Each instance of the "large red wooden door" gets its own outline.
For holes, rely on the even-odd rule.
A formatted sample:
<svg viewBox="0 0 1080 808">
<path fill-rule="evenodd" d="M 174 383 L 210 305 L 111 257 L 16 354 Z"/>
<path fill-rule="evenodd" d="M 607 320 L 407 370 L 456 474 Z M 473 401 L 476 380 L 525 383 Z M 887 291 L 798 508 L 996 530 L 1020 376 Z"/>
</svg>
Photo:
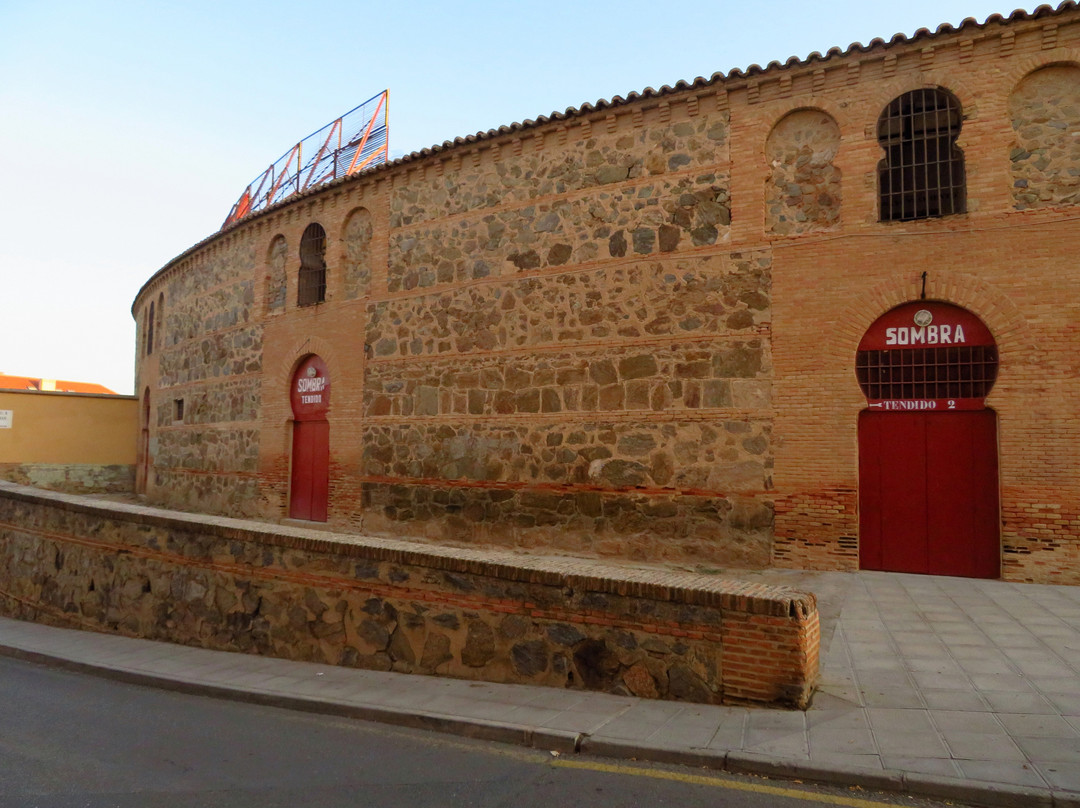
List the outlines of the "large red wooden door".
<svg viewBox="0 0 1080 808">
<path fill-rule="evenodd" d="M 291 384 L 290 399 L 294 415 L 289 506 L 290 518 L 327 522 L 329 491 L 329 424 L 328 419 L 330 386 L 327 368 L 320 357 L 311 355 L 301 362 L 294 374 Z"/>
<path fill-rule="evenodd" d="M 998 578 L 1000 553 L 996 413 L 991 410 L 946 412 L 862 412 L 859 423 L 860 479 L 860 567 L 867 569 L 987 578 Z"/>
<path fill-rule="evenodd" d="M 865 333 L 857 352 L 856 375 L 868 402 L 859 419 L 859 552 L 861 569 L 994 578 L 1000 573 L 1000 532 L 996 412 L 986 408 L 985 399 L 996 379 L 998 364 L 996 344 L 987 326 L 971 312 L 948 303 L 921 300 L 896 307 L 878 318 Z"/>
</svg>

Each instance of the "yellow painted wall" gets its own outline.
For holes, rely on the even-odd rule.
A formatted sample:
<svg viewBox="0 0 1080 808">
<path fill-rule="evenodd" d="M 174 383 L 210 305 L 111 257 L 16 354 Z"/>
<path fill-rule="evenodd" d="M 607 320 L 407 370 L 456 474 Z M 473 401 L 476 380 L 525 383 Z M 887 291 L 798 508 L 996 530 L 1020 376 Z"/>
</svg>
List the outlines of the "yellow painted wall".
<svg viewBox="0 0 1080 808">
<path fill-rule="evenodd" d="M 138 427 L 138 400 L 134 397 L 44 392 L 0 391 L 0 411 L 12 411 L 11 428 L 0 428 L 0 463 L 131 465 L 135 464 Z"/>
</svg>

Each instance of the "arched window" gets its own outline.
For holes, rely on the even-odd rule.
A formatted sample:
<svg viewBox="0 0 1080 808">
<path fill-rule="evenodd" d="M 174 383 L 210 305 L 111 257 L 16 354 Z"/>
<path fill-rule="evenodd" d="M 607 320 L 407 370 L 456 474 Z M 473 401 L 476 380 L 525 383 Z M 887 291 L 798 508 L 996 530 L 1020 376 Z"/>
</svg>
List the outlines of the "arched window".
<svg viewBox="0 0 1080 808">
<path fill-rule="evenodd" d="M 325 261 L 326 235 L 324 228 L 316 223 L 312 223 L 305 230 L 301 238 L 300 249 L 301 266 L 299 272 L 297 306 L 313 305 L 325 301 L 326 283 L 326 265 Z"/>
<path fill-rule="evenodd" d="M 878 140 L 886 156 L 879 164 L 880 221 L 901 221 L 944 216 L 965 211 L 965 178 L 963 152 L 955 145 L 961 129 L 962 114 L 959 102 L 952 94 L 940 88 L 924 88 L 906 93 L 893 100 L 883 112 L 878 122 Z"/>
<path fill-rule="evenodd" d="M 162 338 L 164 319 L 164 295 L 162 291 L 159 295 L 157 302 L 156 337 L 160 341 L 164 338 Z"/>
<path fill-rule="evenodd" d="M 145 333 L 146 337 L 145 352 L 147 356 L 153 353 L 154 343 L 155 321 L 155 303 L 151 300 L 146 318 Z"/>
</svg>

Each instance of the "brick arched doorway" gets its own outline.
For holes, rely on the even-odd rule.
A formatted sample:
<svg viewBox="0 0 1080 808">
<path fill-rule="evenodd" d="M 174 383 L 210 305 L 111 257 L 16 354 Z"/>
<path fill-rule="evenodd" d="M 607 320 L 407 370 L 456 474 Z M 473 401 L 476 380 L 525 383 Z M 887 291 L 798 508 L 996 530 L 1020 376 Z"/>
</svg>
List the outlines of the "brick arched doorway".
<svg viewBox="0 0 1080 808">
<path fill-rule="evenodd" d="M 917 301 L 892 309 L 872 324 L 858 346 L 857 377 L 868 402 L 859 419 L 859 474 L 860 568 L 995 579 L 1000 574 L 1000 539 L 997 416 L 984 402 L 996 378 L 998 362 L 995 339 L 978 317 L 962 308 L 941 302 Z"/>
<path fill-rule="evenodd" d="M 325 363 L 318 355 L 310 355 L 300 363 L 293 375 L 290 388 L 290 400 L 294 417 L 291 462 L 289 515 L 292 519 L 327 522 L 329 485 L 329 425 L 328 420 L 330 389 L 329 375 Z"/>
</svg>

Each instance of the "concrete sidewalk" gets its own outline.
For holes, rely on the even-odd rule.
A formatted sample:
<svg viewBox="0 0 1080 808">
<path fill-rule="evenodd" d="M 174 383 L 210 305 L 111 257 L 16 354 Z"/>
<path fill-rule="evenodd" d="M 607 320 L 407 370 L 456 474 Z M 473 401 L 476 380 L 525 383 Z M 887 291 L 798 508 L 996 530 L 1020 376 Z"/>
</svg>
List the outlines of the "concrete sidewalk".
<svg viewBox="0 0 1080 808">
<path fill-rule="evenodd" d="M 987 805 L 1080 807 L 1080 588 L 864 572 L 856 573 L 790 573 L 790 582 L 818 593 L 823 619 L 822 682 L 808 712 L 694 705 L 520 685 L 504 685 L 350 669 L 223 652 L 50 627 L 0 618 L 0 653 L 92 671 L 120 679 L 205 694 L 451 732 L 553 750 L 649 760 L 898 791 Z M 784 571 L 761 573 L 782 580 Z"/>
</svg>

